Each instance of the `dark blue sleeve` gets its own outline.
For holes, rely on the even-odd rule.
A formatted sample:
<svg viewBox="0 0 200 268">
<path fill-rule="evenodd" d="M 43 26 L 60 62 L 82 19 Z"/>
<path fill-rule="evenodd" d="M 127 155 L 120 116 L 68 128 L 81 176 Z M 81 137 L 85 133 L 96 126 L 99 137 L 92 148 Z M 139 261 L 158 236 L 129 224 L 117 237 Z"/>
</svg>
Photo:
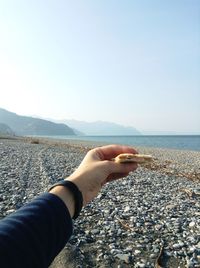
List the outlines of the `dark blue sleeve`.
<svg viewBox="0 0 200 268">
<path fill-rule="evenodd" d="M 48 267 L 56 256 L 62 249 L 72 234 L 72 221 L 69 213 L 63 201 L 55 195 L 50 193 L 45 193 L 40 196 L 14 213 L 8 216 L 4 219 L 0 221 L 0 267 L 7 268 L 15 267 L 26 268 Z"/>
</svg>

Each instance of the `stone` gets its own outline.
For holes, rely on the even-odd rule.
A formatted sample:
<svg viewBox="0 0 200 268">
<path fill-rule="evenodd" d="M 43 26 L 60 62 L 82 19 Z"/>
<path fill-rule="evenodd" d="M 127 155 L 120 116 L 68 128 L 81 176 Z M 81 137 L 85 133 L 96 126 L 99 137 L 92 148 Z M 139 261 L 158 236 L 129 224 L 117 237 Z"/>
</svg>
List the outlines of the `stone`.
<svg viewBox="0 0 200 268">
<path fill-rule="evenodd" d="M 126 206 L 124 210 L 124 212 L 129 212 L 130 210 L 130 206 Z"/>
<path fill-rule="evenodd" d="M 95 234 L 99 234 L 100 231 L 98 229 L 95 229 L 91 230 L 91 233 L 95 235 Z"/>
<path fill-rule="evenodd" d="M 120 253 L 122 254 L 116 254 L 115 257 L 121 260 L 122 261 L 123 261 L 128 264 L 130 261 L 130 256 L 131 258 L 130 254 L 124 254 Z"/>
<path fill-rule="evenodd" d="M 178 242 L 177 244 L 173 244 L 173 247 L 175 250 L 180 248 L 180 244 Z"/>
<path fill-rule="evenodd" d="M 9 209 L 11 210 L 7 210 L 6 213 L 7 215 L 12 213 L 15 212 L 15 209 Z"/>
<path fill-rule="evenodd" d="M 173 209 L 176 207 L 176 206 L 177 205 L 170 204 L 166 206 L 166 209 L 170 209 L 168 210 Z"/>
<path fill-rule="evenodd" d="M 195 224 L 195 222 L 193 221 L 189 223 L 189 227 L 192 228 L 194 228 Z"/>
<path fill-rule="evenodd" d="M 194 253 L 196 249 L 194 246 L 190 246 L 192 247 L 189 247 L 188 251 L 191 253 Z"/>
<path fill-rule="evenodd" d="M 145 263 L 137 262 L 136 265 L 137 268 L 145 268 L 146 266 L 146 264 Z"/>
<path fill-rule="evenodd" d="M 157 254 L 152 253 L 151 255 L 150 253 L 150 258 L 153 259 L 157 258 Z"/>
<path fill-rule="evenodd" d="M 180 247 L 182 247 L 186 244 L 184 242 L 180 241 L 179 242 Z"/>
<path fill-rule="evenodd" d="M 135 255 L 137 255 L 141 254 L 141 251 L 136 249 L 134 252 Z"/>
</svg>

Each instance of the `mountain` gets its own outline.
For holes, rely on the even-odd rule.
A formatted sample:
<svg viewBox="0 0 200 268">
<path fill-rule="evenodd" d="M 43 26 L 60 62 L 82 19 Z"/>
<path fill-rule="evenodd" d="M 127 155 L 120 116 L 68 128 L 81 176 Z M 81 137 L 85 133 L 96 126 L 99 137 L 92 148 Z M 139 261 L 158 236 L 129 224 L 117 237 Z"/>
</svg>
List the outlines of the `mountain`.
<svg viewBox="0 0 200 268">
<path fill-rule="evenodd" d="M 22 116 L 15 114 L 17 113 L 10 112 L 4 109 L 0 108 L 0 123 L 1 123 L 5 124 L 15 132 L 15 134 L 20 135 L 49 135 L 47 136 L 56 135 L 75 135 L 74 130 L 69 127 L 65 124 L 58 123 L 54 123 L 47 120 L 40 119 L 26 116 Z"/>
<path fill-rule="evenodd" d="M 60 120 L 58 121 L 66 124 L 72 128 L 77 130 L 85 134 L 86 135 L 92 135 L 90 136 L 97 135 L 108 135 L 112 136 L 117 135 L 141 135 L 141 134 L 138 130 L 133 127 L 128 127 L 118 124 L 110 122 L 101 121 L 91 122 L 87 122 L 75 120 Z"/>
<path fill-rule="evenodd" d="M 86 134 L 74 128 L 72 128 L 74 132 L 77 136 L 84 136 Z"/>
<path fill-rule="evenodd" d="M 0 123 L 0 134 L 7 135 L 14 135 L 15 134 L 11 128 L 7 125 L 3 123 Z"/>
</svg>

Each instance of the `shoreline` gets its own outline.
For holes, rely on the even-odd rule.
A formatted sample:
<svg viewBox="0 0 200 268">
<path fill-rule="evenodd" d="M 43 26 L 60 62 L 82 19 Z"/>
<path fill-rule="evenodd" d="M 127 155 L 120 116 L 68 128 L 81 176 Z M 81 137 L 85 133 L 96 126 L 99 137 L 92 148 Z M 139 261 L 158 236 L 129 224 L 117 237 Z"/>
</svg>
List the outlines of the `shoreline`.
<svg viewBox="0 0 200 268">
<path fill-rule="evenodd" d="M 55 138 L 37 137 L 20 137 L 20 139 L 30 141 L 38 140 L 39 142 L 44 143 L 61 144 L 65 145 L 68 144 L 74 146 L 81 145 L 79 146 L 88 147 L 94 148 L 94 147 L 112 144 L 114 144 L 109 142 L 103 141 L 96 141 L 73 139 L 59 139 Z M 142 149 L 147 149 L 157 150 L 155 149 L 161 150 L 165 150 L 182 152 L 193 152 L 200 153 L 200 151 L 197 150 L 173 148 L 163 147 L 159 147 L 140 145 L 133 145 L 125 144 L 121 143 L 121 145 L 131 146 L 132 147 Z"/>
<path fill-rule="evenodd" d="M 38 136 L 32 138 L 48 139 L 66 142 L 88 144 L 86 143 L 103 144 L 122 144 L 131 146 L 146 147 L 158 148 L 171 149 L 179 150 L 200 151 L 200 135 L 189 135 L 163 136 L 165 135 L 147 136 L 144 135 L 140 136 L 78 136 L 74 137 L 70 136 Z"/>
</svg>

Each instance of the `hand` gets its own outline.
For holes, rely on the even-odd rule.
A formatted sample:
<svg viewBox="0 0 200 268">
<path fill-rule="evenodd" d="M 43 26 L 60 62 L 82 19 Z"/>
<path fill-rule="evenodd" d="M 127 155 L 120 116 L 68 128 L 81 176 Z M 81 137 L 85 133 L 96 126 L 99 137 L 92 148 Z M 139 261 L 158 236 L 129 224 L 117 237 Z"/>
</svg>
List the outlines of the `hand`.
<svg viewBox="0 0 200 268">
<path fill-rule="evenodd" d="M 79 189 L 82 193 L 83 197 L 83 205 L 85 205 L 89 202 L 95 197 L 96 197 L 104 184 L 110 181 L 115 180 L 128 175 L 132 171 L 136 170 L 138 164 L 134 163 L 126 163 L 124 164 L 116 163 L 111 159 L 122 153 L 137 153 L 137 151 L 129 146 L 112 145 L 105 146 L 96 148 L 89 151 L 76 171 L 69 177 L 66 179 L 71 181 L 76 184 Z"/>
</svg>

